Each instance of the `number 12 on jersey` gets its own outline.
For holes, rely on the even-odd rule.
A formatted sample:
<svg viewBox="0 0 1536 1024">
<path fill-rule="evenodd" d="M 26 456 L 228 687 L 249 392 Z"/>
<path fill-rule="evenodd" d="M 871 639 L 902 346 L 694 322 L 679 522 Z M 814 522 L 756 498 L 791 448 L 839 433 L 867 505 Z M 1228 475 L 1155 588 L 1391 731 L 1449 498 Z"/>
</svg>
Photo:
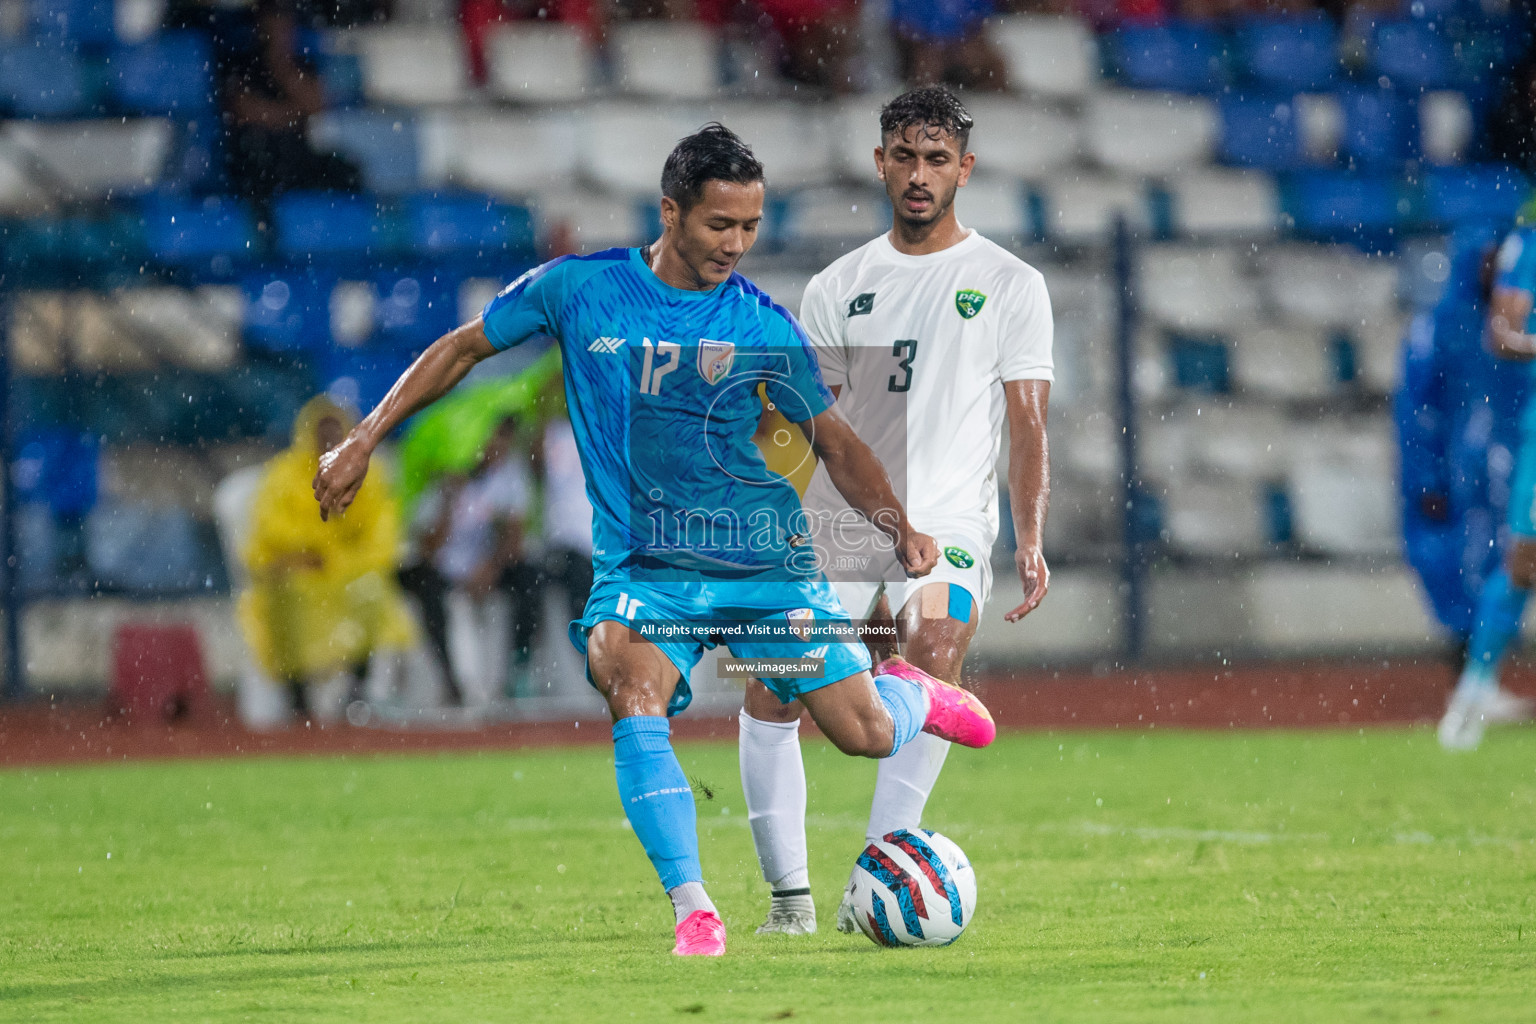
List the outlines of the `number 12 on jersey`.
<svg viewBox="0 0 1536 1024">
<path fill-rule="evenodd" d="M 681 346 L 673 342 L 653 342 L 648 338 L 643 339 L 644 354 L 640 386 L 641 395 L 659 395 L 662 379 L 679 367 L 681 356 Z M 670 357 L 669 361 L 658 363 L 656 358 L 658 354 L 662 357 Z"/>
<path fill-rule="evenodd" d="M 892 347 L 892 355 L 900 357 L 896 367 L 903 372 L 899 380 L 896 374 L 891 375 L 888 382 L 888 391 L 893 392 L 909 392 L 912 380 L 912 364 L 917 353 L 918 340 L 914 339 L 896 340 Z"/>
</svg>

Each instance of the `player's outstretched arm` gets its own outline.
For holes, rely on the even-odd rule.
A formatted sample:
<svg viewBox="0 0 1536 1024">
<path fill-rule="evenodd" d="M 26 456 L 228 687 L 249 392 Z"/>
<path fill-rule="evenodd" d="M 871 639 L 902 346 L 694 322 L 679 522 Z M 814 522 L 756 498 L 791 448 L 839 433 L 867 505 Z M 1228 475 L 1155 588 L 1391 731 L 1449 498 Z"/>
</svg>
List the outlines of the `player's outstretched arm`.
<svg viewBox="0 0 1536 1024">
<path fill-rule="evenodd" d="M 1050 382 L 1041 380 L 1004 381 L 1009 433 L 1009 495 L 1017 542 L 1016 565 L 1024 592 L 1024 602 L 1004 614 L 1007 621 L 1016 622 L 1035 609 L 1045 597 L 1049 583 L 1049 571 L 1043 553 L 1043 530 L 1049 503 L 1049 463 L 1046 427 Z"/>
<path fill-rule="evenodd" d="M 380 440 L 408 417 L 446 394 L 479 362 L 497 352 L 484 333 L 482 321 L 478 318 L 437 339 L 399 378 L 381 402 L 336 447 L 322 456 L 312 487 L 323 519 L 346 510 L 366 477 L 371 455 Z"/>
<path fill-rule="evenodd" d="M 1489 311 L 1486 336 L 1490 351 L 1499 358 L 1521 361 L 1529 361 L 1536 357 L 1536 336 L 1525 332 L 1520 327 L 1528 323 L 1534 299 L 1531 293 L 1519 288 L 1495 288 Z"/>
<path fill-rule="evenodd" d="M 908 574 L 913 577 L 927 575 L 937 562 L 939 551 L 932 537 L 915 531 L 907 519 L 905 510 L 895 495 L 886 470 L 875 454 L 854 432 L 834 404 L 822 413 L 799 425 L 819 460 L 826 465 L 830 479 L 847 501 L 893 541 L 897 555 Z"/>
</svg>

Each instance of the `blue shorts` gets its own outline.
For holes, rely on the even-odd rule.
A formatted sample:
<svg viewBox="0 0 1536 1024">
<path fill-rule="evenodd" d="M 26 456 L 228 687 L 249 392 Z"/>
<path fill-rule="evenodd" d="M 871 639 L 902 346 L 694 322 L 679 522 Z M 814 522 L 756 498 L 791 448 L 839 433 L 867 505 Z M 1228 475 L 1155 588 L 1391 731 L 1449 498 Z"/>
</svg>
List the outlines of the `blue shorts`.
<svg viewBox="0 0 1536 1024">
<path fill-rule="evenodd" d="M 825 670 L 820 678 L 762 678 L 782 703 L 871 668 L 871 659 L 832 586 L 824 580 L 757 582 L 725 581 L 645 583 L 624 579 L 607 579 L 595 583 L 581 619 L 570 623 L 571 643 L 585 656 L 588 632 L 603 620 L 623 622 L 647 637 L 678 670 L 680 677 L 668 705 L 668 716 L 684 711 L 693 697 L 687 680 L 706 649 L 724 645 L 738 658 L 823 658 Z M 812 621 L 817 627 L 803 640 L 795 630 Z"/>
<path fill-rule="evenodd" d="M 1525 539 L 1536 539 L 1536 401 L 1528 402 L 1521 420 L 1521 433 L 1510 490 L 1509 523 L 1512 534 Z"/>
</svg>

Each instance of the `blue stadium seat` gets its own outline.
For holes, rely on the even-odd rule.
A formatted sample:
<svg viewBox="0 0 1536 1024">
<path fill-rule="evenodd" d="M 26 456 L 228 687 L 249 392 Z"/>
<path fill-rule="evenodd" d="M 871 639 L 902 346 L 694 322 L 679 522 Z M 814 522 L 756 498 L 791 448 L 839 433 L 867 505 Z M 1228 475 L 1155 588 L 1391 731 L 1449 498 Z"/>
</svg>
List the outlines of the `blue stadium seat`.
<svg viewBox="0 0 1536 1024">
<path fill-rule="evenodd" d="M 1312 171 L 1296 174 L 1288 184 L 1285 203 L 1299 233 L 1322 240 L 1352 242 L 1369 248 L 1385 247 L 1399 219 L 1399 196 L 1395 180 L 1386 177 L 1354 174 L 1340 171 Z"/>
<path fill-rule="evenodd" d="M 247 275 L 241 283 L 246 302 L 243 322 L 245 341 L 252 347 L 271 352 L 297 352 L 321 350 L 329 343 L 329 298 L 334 282 L 332 276 L 310 269 L 263 272 Z"/>
<path fill-rule="evenodd" d="M 80 60 L 70 48 L 53 42 L 40 40 L 33 43 L 14 43 L 0 48 L 0 100 L 9 114 L 26 118 L 73 117 L 87 112 L 91 101 L 86 78 Z"/>
<path fill-rule="evenodd" d="M 316 192 L 292 192 L 279 197 L 273 207 L 279 255 L 301 262 L 316 257 L 332 260 L 375 260 L 394 251 L 395 243 L 388 220 L 381 212 L 377 199 L 371 196 Z"/>
<path fill-rule="evenodd" d="M 405 202 L 405 216 L 408 241 L 414 251 L 433 256 L 454 257 L 501 258 L 498 262 L 530 258 L 534 252 L 534 231 L 531 212 L 523 207 L 504 204 L 489 196 L 425 194 L 412 197 Z"/>
<path fill-rule="evenodd" d="M 1416 20 L 1388 22 L 1376 26 L 1372 43 L 1372 68 L 1377 74 L 1386 76 L 1398 87 L 1412 90 L 1442 87 L 1450 83 L 1455 69 L 1451 44 L 1434 24 Z"/>
<path fill-rule="evenodd" d="M 366 187 L 371 191 L 387 194 L 399 194 L 417 189 L 419 182 L 419 165 L 416 123 L 408 113 L 346 109 L 330 111 L 312 120 L 310 130 L 312 140 L 317 147 L 337 152 L 357 162 L 361 169 Z"/>
<path fill-rule="evenodd" d="M 11 477 L 15 484 L 18 502 L 39 502 L 47 505 L 55 516 L 78 516 L 89 510 L 96 503 L 98 486 L 98 445 L 94 434 L 60 428 L 35 431 L 20 438 Z"/>
<path fill-rule="evenodd" d="M 422 267 L 416 271 L 380 275 L 376 280 L 379 298 L 376 313 L 376 344 L 413 357 L 435 340 L 458 325 L 458 276 Z"/>
<path fill-rule="evenodd" d="M 1181 92 L 1211 92 L 1221 88 L 1228 79 L 1226 44 L 1223 36 L 1211 29 L 1186 23 L 1173 22 L 1154 26 L 1122 26 L 1111 37 L 1111 48 L 1122 81 L 1133 87 L 1171 90 Z"/>
<path fill-rule="evenodd" d="M 1519 170 L 1503 165 L 1483 165 L 1449 169 L 1439 169 L 1428 172 L 1424 180 L 1424 216 L 1430 223 L 1446 227 L 1453 227 L 1471 221 L 1487 221 L 1505 225 L 1511 223 L 1523 202 L 1530 194 L 1530 182 Z"/>
<path fill-rule="evenodd" d="M 1390 170 L 1398 168 L 1410 155 L 1417 125 L 1416 110 L 1394 90 L 1368 87 L 1340 90 L 1338 97 L 1345 119 L 1345 130 L 1341 148 L 1341 154 L 1362 170 Z"/>
<path fill-rule="evenodd" d="M 170 266 L 209 269 L 222 274 L 248 263 L 257 255 L 253 220 L 249 209 L 235 197 L 210 197 L 199 199 L 175 196 L 157 196 L 146 199 L 141 208 L 144 225 L 144 239 L 152 259 Z"/>
<path fill-rule="evenodd" d="M 1302 156 L 1296 113 L 1290 97 L 1273 97 L 1265 98 L 1226 96 L 1219 101 L 1222 127 L 1219 153 L 1222 160 L 1232 164 L 1276 170 L 1290 169 L 1300 165 Z"/>
<path fill-rule="evenodd" d="M 29 12 L 34 31 L 38 35 L 86 45 L 108 45 L 116 41 L 115 7 L 114 0 L 31 0 Z"/>
<path fill-rule="evenodd" d="M 209 41 L 203 34 L 193 31 L 166 32 L 143 44 L 114 47 L 109 66 L 109 83 L 115 103 L 127 113 L 188 118 L 202 114 L 214 105 L 213 56 Z"/>
<path fill-rule="evenodd" d="M 1250 19 L 1241 24 L 1237 32 L 1238 49 L 1242 64 L 1253 79 L 1266 86 L 1295 91 L 1321 90 L 1331 86 L 1338 74 L 1338 33 L 1331 19 L 1319 12 L 1314 16 Z"/>
<path fill-rule="evenodd" d="M 320 366 L 320 382 L 322 387 L 336 398 L 351 404 L 361 411 L 372 410 L 410 363 L 409 354 L 388 346 L 370 346 L 351 349 L 335 347 L 328 351 Z"/>
</svg>

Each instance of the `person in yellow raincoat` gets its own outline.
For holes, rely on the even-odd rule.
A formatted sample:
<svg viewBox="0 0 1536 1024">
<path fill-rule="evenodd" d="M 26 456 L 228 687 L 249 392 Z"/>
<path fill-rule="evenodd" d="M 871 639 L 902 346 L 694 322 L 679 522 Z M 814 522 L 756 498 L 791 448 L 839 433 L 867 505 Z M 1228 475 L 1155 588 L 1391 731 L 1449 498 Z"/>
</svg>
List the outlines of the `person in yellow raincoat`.
<svg viewBox="0 0 1536 1024">
<path fill-rule="evenodd" d="M 351 700 L 359 695 L 369 656 L 377 649 L 402 649 L 414 643 L 414 624 L 395 581 L 401 519 L 391 487 L 384 477 L 371 474 L 344 515 L 323 522 L 315 507 L 312 486 L 320 455 L 341 441 L 355 419 L 324 395 L 308 402 L 296 416 L 290 446 L 268 463 L 251 510 L 250 531 L 241 554 L 251 583 L 239 599 L 239 621 L 252 654 L 272 677 L 291 686 L 295 710 L 302 716 L 306 713 L 305 687 L 349 670 L 353 677 Z"/>
</svg>

